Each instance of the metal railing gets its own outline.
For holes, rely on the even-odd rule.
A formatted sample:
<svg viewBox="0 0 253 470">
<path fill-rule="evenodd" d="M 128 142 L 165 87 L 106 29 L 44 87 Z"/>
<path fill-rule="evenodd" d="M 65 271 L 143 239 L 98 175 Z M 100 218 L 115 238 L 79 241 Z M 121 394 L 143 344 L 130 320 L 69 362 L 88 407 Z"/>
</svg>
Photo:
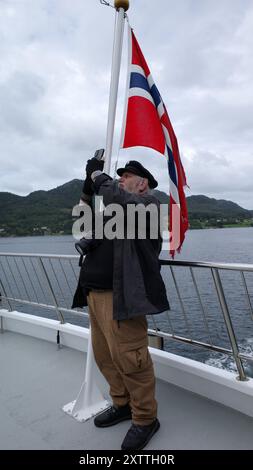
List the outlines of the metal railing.
<svg viewBox="0 0 253 470">
<path fill-rule="evenodd" d="M 78 311 L 71 309 L 74 291 L 77 285 L 79 273 L 78 256 L 64 255 L 44 255 L 16 253 L 0 253 L 0 291 L 2 299 L 6 301 L 10 310 L 13 310 L 13 304 L 21 304 L 27 306 L 39 307 L 55 313 L 57 318 L 61 323 L 65 323 L 66 314 L 82 317 L 89 315 L 84 311 Z"/>
<path fill-rule="evenodd" d="M 224 354 L 234 359 L 239 376 L 238 380 L 247 380 L 243 361 L 253 361 L 251 356 L 240 351 L 228 300 L 237 301 L 236 290 L 244 290 L 240 295 L 240 300 L 243 311 L 243 321 L 247 321 L 246 330 L 251 329 L 253 334 L 253 307 L 250 293 L 253 288 L 253 265 L 241 264 L 196 262 L 161 260 L 161 264 L 171 306 L 171 310 L 160 315 L 151 317 L 154 326 L 148 332 L 165 340 L 173 340 L 177 342 L 200 347 L 213 352 Z M 26 309 L 30 307 L 38 307 L 46 310 L 56 315 L 60 322 L 64 323 L 67 319 L 70 323 L 69 315 L 83 317 L 89 315 L 83 310 L 79 311 L 71 309 L 72 301 L 79 275 L 78 256 L 60 255 L 0 253 L 0 288 L 1 298 L 9 310 L 13 310 L 15 305 L 24 305 Z M 240 287 L 237 279 L 232 281 L 230 277 L 228 284 L 230 291 L 226 294 L 224 286 L 226 284 L 222 276 L 224 272 L 238 273 L 240 277 Z M 218 344 L 213 339 L 213 331 L 219 323 L 222 328 L 223 343 L 227 341 L 228 345 Z M 201 339 L 197 338 L 201 320 L 202 328 Z M 204 272 L 208 272 L 209 277 L 203 284 Z M 251 279 L 247 278 L 248 273 L 252 275 Z M 191 305 L 187 305 L 187 298 Z M 193 297 L 196 303 L 193 306 Z M 198 280 L 197 273 L 201 276 Z"/>
</svg>

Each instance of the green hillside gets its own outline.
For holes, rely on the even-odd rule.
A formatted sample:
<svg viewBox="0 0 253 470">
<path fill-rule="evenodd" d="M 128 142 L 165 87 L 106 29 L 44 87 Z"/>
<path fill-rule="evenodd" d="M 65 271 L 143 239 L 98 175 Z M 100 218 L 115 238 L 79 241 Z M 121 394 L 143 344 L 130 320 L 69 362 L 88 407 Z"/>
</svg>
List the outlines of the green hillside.
<svg viewBox="0 0 253 470">
<path fill-rule="evenodd" d="M 17 236 L 30 235 L 53 234 L 70 234 L 73 222 L 72 213 L 72 207 L 79 202 L 82 186 L 82 181 L 76 179 L 49 191 L 36 191 L 24 197 L 6 192 L 0 193 L 0 236 L 6 236 L 13 235 Z M 191 228 L 215 227 L 230 226 L 248 226 L 252 225 L 253 219 L 253 211 L 249 211 L 230 201 L 222 200 L 218 200 L 201 195 L 197 196 L 191 196 L 187 198 L 188 209 Z M 167 194 L 163 191 L 155 190 L 154 192 L 162 203 L 167 203 L 169 198 Z"/>
</svg>

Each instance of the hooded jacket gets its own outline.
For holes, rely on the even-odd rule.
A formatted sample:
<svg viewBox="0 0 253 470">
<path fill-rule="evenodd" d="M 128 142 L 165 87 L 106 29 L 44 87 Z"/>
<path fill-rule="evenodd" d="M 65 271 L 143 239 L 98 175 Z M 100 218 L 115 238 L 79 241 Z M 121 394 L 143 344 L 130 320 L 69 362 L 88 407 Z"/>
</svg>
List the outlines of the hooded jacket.
<svg viewBox="0 0 253 470">
<path fill-rule="evenodd" d="M 132 318 L 136 316 L 160 313 L 170 308 L 166 293 L 166 289 L 160 271 L 159 255 L 161 250 L 162 242 L 160 232 L 157 239 L 151 239 L 147 234 L 147 239 L 119 239 L 115 238 L 113 241 L 113 318 L 116 320 L 123 320 Z M 156 197 L 148 193 L 142 195 L 128 192 L 120 188 L 117 181 L 113 180 L 104 173 L 96 177 L 94 185 L 96 194 L 103 197 L 103 202 L 106 207 L 109 204 L 116 203 L 123 207 L 124 213 L 126 212 L 128 204 L 142 204 L 147 207 L 150 204 L 154 204 L 159 208 L 160 204 Z M 79 281 L 78 286 L 73 301 L 72 308 L 87 306 L 87 300 L 85 292 L 82 288 Z M 149 230 L 148 223 L 147 230 Z"/>
</svg>

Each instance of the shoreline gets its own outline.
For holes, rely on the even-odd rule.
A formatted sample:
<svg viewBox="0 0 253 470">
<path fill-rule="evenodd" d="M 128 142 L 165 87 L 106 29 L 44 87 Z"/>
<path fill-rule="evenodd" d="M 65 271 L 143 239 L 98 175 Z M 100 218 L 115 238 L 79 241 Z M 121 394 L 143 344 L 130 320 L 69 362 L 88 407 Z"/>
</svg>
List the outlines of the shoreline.
<svg viewBox="0 0 253 470">
<path fill-rule="evenodd" d="M 20 238 L 31 237 L 35 238 L 40 237 L 59 237 L 72 236 L 72 233 L 42 233 L 38 234 L 26 234 L 22 235 L 8 234 L 0 234 L 0 240 L 6 238 Z M 232 225 L 218 226 L 209 226 L 193 227 L 189 227 L 189 231 L 198 230 L 217 230 L 221 229 L 238 228 L 252 228 L 253 230 L 253 224 L 246 225 L 244 224 L 230 224 Z"/>
</svg>

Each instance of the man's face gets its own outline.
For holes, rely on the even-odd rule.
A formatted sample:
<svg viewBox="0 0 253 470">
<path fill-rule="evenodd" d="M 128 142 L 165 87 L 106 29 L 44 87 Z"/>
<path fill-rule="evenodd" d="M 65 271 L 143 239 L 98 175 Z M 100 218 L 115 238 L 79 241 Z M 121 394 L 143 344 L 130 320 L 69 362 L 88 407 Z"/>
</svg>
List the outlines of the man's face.
<svg viewBox="0 0 253 470">
<path fill-rule="evenodd" d="M 147 189 L 147 184 L 148 184 L 146 179 L 132 173 L 125 171 L 122 175 L 119 180 L 119 187 L 122 189 L 131 193 L 140 193 Z"/>
</svg>

